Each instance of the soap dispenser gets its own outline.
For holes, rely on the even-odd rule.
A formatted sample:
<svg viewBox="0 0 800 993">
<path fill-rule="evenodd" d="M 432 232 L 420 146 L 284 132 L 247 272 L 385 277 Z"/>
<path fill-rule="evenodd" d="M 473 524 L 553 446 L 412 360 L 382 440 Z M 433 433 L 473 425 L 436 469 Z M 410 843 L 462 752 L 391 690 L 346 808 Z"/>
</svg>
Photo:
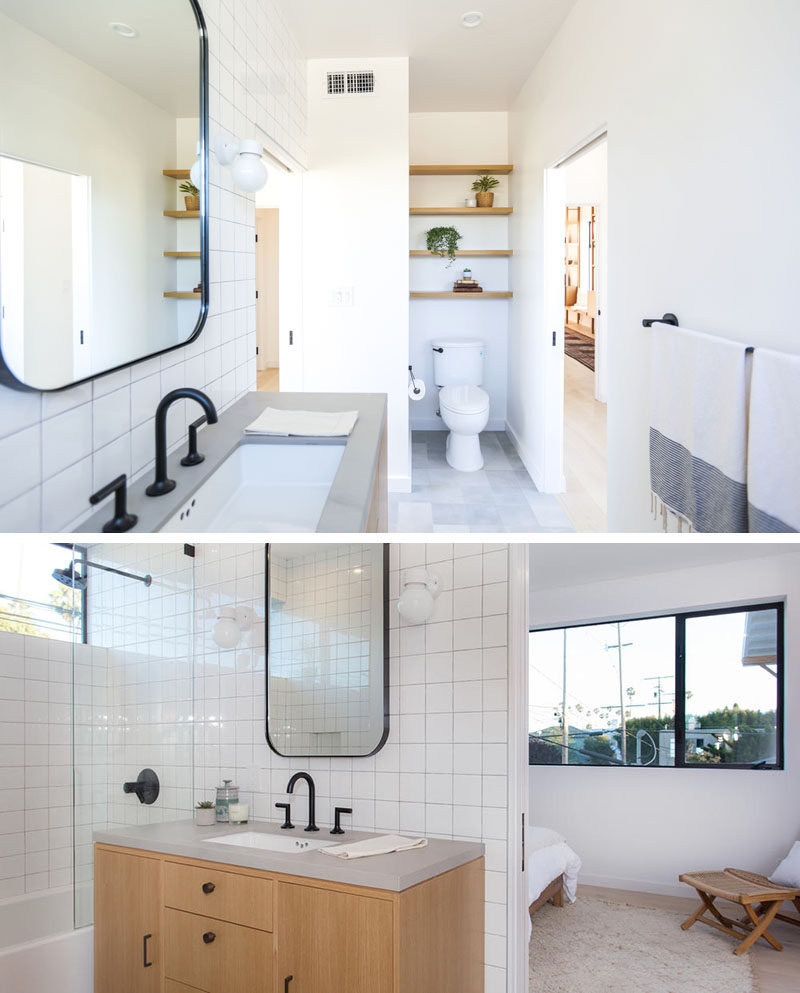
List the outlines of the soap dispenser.
<svg viewBox="0 0 800 993">
<path fill-rule="evenodd" d="M 216 792 L 216 821 L 219 823 L 229 823 L 229 805 L 238 803 L 239 795 L 239 790 L 238 786 L 234 785 L 232 780 L 226 778 L 221 786 L 217 787 Z"/>
</svg>

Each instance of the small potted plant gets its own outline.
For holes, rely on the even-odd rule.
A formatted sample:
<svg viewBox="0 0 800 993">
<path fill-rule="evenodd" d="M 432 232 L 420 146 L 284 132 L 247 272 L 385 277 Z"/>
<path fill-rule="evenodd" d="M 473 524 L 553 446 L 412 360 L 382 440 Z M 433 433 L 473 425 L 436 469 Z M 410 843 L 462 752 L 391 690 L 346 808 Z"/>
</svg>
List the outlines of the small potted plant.
<svg viewBox="0 0 800 993">
<path fill-rule="evenodd" d="M 199 189 L 189 180 L 181 184 L 179 188 L 184 194 L 185 207 L 187 211 L 198 211 L 200 207 Z"/>
<path fill-rule="evenodd" d="M 493 207 L 494 197 L 493 189 L 499 185 L 499 179 L 486 174 L 481 176 L 472 183 L 472 190 L 476 192 L 477 207 Z"/>
<path fill-rule="evenodd" d="M 216 822 L 216 811 L 214 802 L 208 800 L 204 800 L 197 803 L 195 815 L 195 823 L 199 826 L 213 826 Z"/>
<path fill-rule="evenodd" d="M 428 251 L 443 258 L 449 258 L 448 268 L 454 262 L 459 241 L 463 238 L 454 227 L 435 227 L 426 232 L 427 245 Z"/>
</svg>

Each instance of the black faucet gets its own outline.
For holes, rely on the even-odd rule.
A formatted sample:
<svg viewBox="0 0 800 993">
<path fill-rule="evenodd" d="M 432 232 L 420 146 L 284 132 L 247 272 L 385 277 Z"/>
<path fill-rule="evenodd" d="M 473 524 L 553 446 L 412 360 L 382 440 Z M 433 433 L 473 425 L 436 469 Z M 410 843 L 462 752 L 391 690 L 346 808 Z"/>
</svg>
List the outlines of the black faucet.
<svg viewBox="0 0 800 993">
<path fill-rule="evenodd" d="M 320 831 L 315 822 L 315 785 L 311 776 L 305 772 L 298 772 L 293 775 L 289 781 L 286 792 L 290 794 L 293 793 L 294 787 L 298 780 L 304 780 L 308 783 L 309 797 L 309 821 L 308 825 L 304 830 L 308 832 Z"/>
<path fill-rule="evenodd" d="M 193 399 L 203 408 L 208 424 L 218 423 L 218 415 L 214 404 L 206 394 L 194 388 L 184 387 L 172 391 L 162 398 L 157 408 L 155 418 L 155 480 L 146 489 L 147 496 L 160 496 L 172 491 L 175 487 L 175 481 L 168 478 L 166 421 L 169 408 L 177 399 Z"/>
</svg>

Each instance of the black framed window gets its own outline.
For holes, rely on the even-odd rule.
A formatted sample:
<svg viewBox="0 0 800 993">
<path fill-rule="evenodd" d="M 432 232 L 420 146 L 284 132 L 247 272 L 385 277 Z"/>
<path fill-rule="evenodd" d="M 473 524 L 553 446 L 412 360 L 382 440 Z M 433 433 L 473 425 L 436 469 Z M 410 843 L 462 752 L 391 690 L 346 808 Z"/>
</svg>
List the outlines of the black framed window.
<svg viewBox="0 0 800 993">
<path fill-rule="evenodd" d="M 530 640 L 529 763 L 533 765 L 578 765 L 585 766 L 782 769 L 783 755 L 784 603 L 744 605 L 531 631 Z"/>
</svg>

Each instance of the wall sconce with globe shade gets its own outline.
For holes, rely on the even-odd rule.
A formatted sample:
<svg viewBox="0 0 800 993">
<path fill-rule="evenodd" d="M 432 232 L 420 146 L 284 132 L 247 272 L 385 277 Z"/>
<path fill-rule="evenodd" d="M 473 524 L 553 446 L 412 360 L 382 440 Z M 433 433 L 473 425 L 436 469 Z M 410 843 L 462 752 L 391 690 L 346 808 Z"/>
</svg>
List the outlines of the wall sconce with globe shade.
<svg viewBox="0 0 800 993">
<path fill-rule="evenodd" d="M 213 630 L 213 639 L 220 648 L 227 649 L 233 649 L 239 644 L 242 634 L 252 628 L 254 613 L 249 606 L 220 608 Z"/>
<path fill-rule="evenodd" d="M 418 624 L 425 623 L 432 615 L 435 604 L 435 599 L 440 593 L 440 581 L 437 575 L 421 567 L 415 567 L 406 570 L 403 582 L 404 589 L 398 601 L 397 608 L 401 616 L 411 624 Z"/>
</svg>

